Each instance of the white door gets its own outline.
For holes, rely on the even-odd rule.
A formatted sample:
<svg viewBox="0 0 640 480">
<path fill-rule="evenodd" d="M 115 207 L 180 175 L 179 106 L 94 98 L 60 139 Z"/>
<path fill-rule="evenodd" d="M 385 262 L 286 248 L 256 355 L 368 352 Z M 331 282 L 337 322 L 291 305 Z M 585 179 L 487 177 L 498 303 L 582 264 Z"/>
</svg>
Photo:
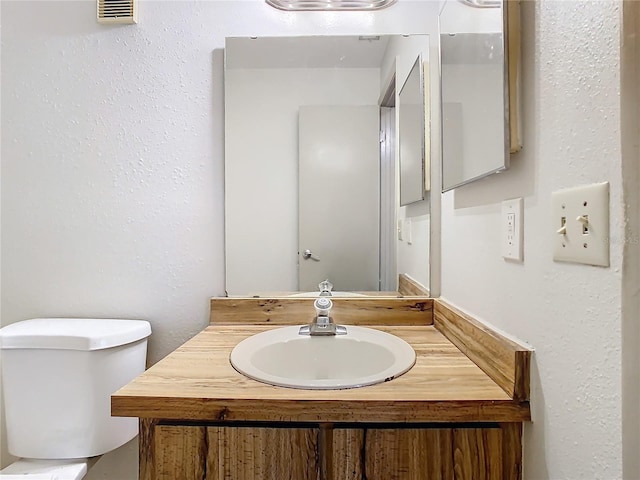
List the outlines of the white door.
<svg viewBox="0 0 640 480">
<path fill-rule="evenodd" d="M 314 291 L 322 280 L 328 279 L 334 286 L 334 290 L 347 291 L 374 291 L 379 289 L 379 106 L 311 106 L 299 108 L 299 290 Z M 311 252 L 311 256 L 305 255 L 305 251 Z"/>
</svg>

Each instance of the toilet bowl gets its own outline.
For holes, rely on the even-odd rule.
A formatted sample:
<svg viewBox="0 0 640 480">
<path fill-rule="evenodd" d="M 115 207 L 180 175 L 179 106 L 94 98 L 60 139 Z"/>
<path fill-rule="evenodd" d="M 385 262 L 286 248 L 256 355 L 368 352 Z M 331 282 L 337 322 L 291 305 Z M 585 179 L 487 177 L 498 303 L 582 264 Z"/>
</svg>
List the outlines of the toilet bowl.
<svg viewBox="0 0 640 480">
<path fill-rule="evenodd" d="M 138 419 L 110 417 L 110 395 L 144 371 L 146 362 L 147 339 L 151 332 L 150 323 L 140 320 L 58 318 L 38 318 L 15 323 L 0 329 L 0 348 L 2 352 L 2 375 L 8 447 L 9 453 L 22 458 L 0 472 L 0 480 L 16 478 L 23 480 L 78 480 L 84 477 L 88 469 L 88 459 L 111 451 L 126 443 L 138 434 Z"/>
</svg>

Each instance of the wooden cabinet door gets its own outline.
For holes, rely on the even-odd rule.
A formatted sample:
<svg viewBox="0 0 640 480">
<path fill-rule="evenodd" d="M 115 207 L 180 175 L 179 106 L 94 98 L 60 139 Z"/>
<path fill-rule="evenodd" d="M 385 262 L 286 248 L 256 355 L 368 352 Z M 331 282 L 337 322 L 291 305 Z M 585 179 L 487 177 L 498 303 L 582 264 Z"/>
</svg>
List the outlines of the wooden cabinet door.
<svg viewBox="0 0 640 480">
<path fill-rule="evenodd" d="M 401 429 L 389 428 L 337 429 L 332 432 L 332 475 L 331 480 L 521 480 L 521 426 L 517 424 L 506 424 L 501 426 L 478 428 L 411 428 Z"/>
<path fill-rule="evenodd" d="M 320 480 L 320 465 L 318 449 L 319 430 L 315 428 L 218 427 L 167 425 L 158 424 L 150 428 L 141 429 L 140 462 L 140 480 Z"/>
<path fill-rule="evenodd" d="M 142 477 L 142 457 L 141 461 L 141 471 L 140 480 L 207 480 L 217 478 L 208 474 L 207 469 L 208 446 L 207 448 L 206 427 L 177 426 L 167 425 L 157 425 L 154 429 L 152 442 L 153 456 L 151 465 L 147 466 L 146 477 Z"/>
<path fill-rule="evenodd" d="M 333 428 L 328 424 L 317 428 L 263 427 L 223 426 L 189 426 L 157 424 L 153 421 L 142 420 L 140 434 L 140 480 L 521 480 L 522 451 L 521 442 L 522 424 L 498 424 L 478 426 L 444 426 L 440 428 Z"/>
<path fill-rule="evenodd" d="M 453 480 L 453 464 L 451 451 L 445 447 L 451 443 L 451 429 L 335 429 L 333 433 L 333 480 L 422 480 L 431 479 Z"/>
<path fill-rule="evenodd" d="M 276 428 L 232 427 L 209 427 L 207 429 L 210 456 L 207 460 L 208 467 L 214 474 L 206 479 L 221 480 L 320 480 L 318 444 L 319 432 L 317 428 Z"/>
</svg>

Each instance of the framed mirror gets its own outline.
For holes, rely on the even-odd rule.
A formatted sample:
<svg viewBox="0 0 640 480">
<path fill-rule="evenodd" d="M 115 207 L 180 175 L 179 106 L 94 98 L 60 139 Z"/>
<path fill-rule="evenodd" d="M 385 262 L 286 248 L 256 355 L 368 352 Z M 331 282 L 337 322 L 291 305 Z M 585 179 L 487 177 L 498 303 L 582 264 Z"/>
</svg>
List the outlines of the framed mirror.
<svg viewBox="0 0 640 480">
<path fill-rule="evenodd" d="M 425 199 L 425 181 L 425 95 L 424 80 L 421 55 L 415 61 L 399 93 L 398 118 L 399 161 L 400 175 L 400 204 L 402 207 Z"/>
<path fill-rule="evenodd" d="M 373 294 L 397 294 L 399 275 L 405 272 L 403 264 L 412 265 L 411 277 L 428 286 L 429 217 L 428 208 L 415 209 L 412 227 L 412 242 L 398 240 L 398 219 L 405 215 L 399 207 L 399 176 L 396 171 L 399 146 L 395 140 L 400 87 L 404 84 L 418 56 L 425 62 L 429 57 L 429 35 L 424 35 L 347 36 L 227 38 L 225 49 L 225 236 L 226 292 L 232 296 L 288 294 L 317 291 L 318 282 L 328 279 L 334 286 L 334 291 Z M 393 95 L 384 108 L 382 100 L 390 90 Z M 382 150 L 387 156 L 383 167 Z M 382 112 L 389 121 L 381 121 Z"/>
<path fill-rule="evenodd" d="M 442 190 L 446 191 L 509 168 L 510 159 L 509 96 L 505 27 L 506 17 L 503 0 L 447 0 L 442 8 L 439 19 L 442 123 Z"/>
</svg>

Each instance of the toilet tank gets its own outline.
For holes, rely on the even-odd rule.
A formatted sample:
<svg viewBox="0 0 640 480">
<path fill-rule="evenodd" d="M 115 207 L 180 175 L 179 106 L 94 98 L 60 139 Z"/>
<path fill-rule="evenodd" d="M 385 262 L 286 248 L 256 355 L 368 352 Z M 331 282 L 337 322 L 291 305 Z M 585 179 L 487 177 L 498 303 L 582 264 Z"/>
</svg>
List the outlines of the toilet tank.
<svg viewBox="0 0 640 480">
<path fill-rule="evenodd" d="M 40 318 L 18 322 L 0 329 L 0 346 L 2 358 L 2 376 L 8 446 L 9 452 L 15 456 L 40 459 L 63 459 L 95 456 L 111 451 L 135 437 L 138 431 L 138 419 L 110 417 L 110 395 L 119 389 L 145 370 L 147 339 L 151 332 L 149 322 L 141 320 L 58 318 Z"/>
</svg>

